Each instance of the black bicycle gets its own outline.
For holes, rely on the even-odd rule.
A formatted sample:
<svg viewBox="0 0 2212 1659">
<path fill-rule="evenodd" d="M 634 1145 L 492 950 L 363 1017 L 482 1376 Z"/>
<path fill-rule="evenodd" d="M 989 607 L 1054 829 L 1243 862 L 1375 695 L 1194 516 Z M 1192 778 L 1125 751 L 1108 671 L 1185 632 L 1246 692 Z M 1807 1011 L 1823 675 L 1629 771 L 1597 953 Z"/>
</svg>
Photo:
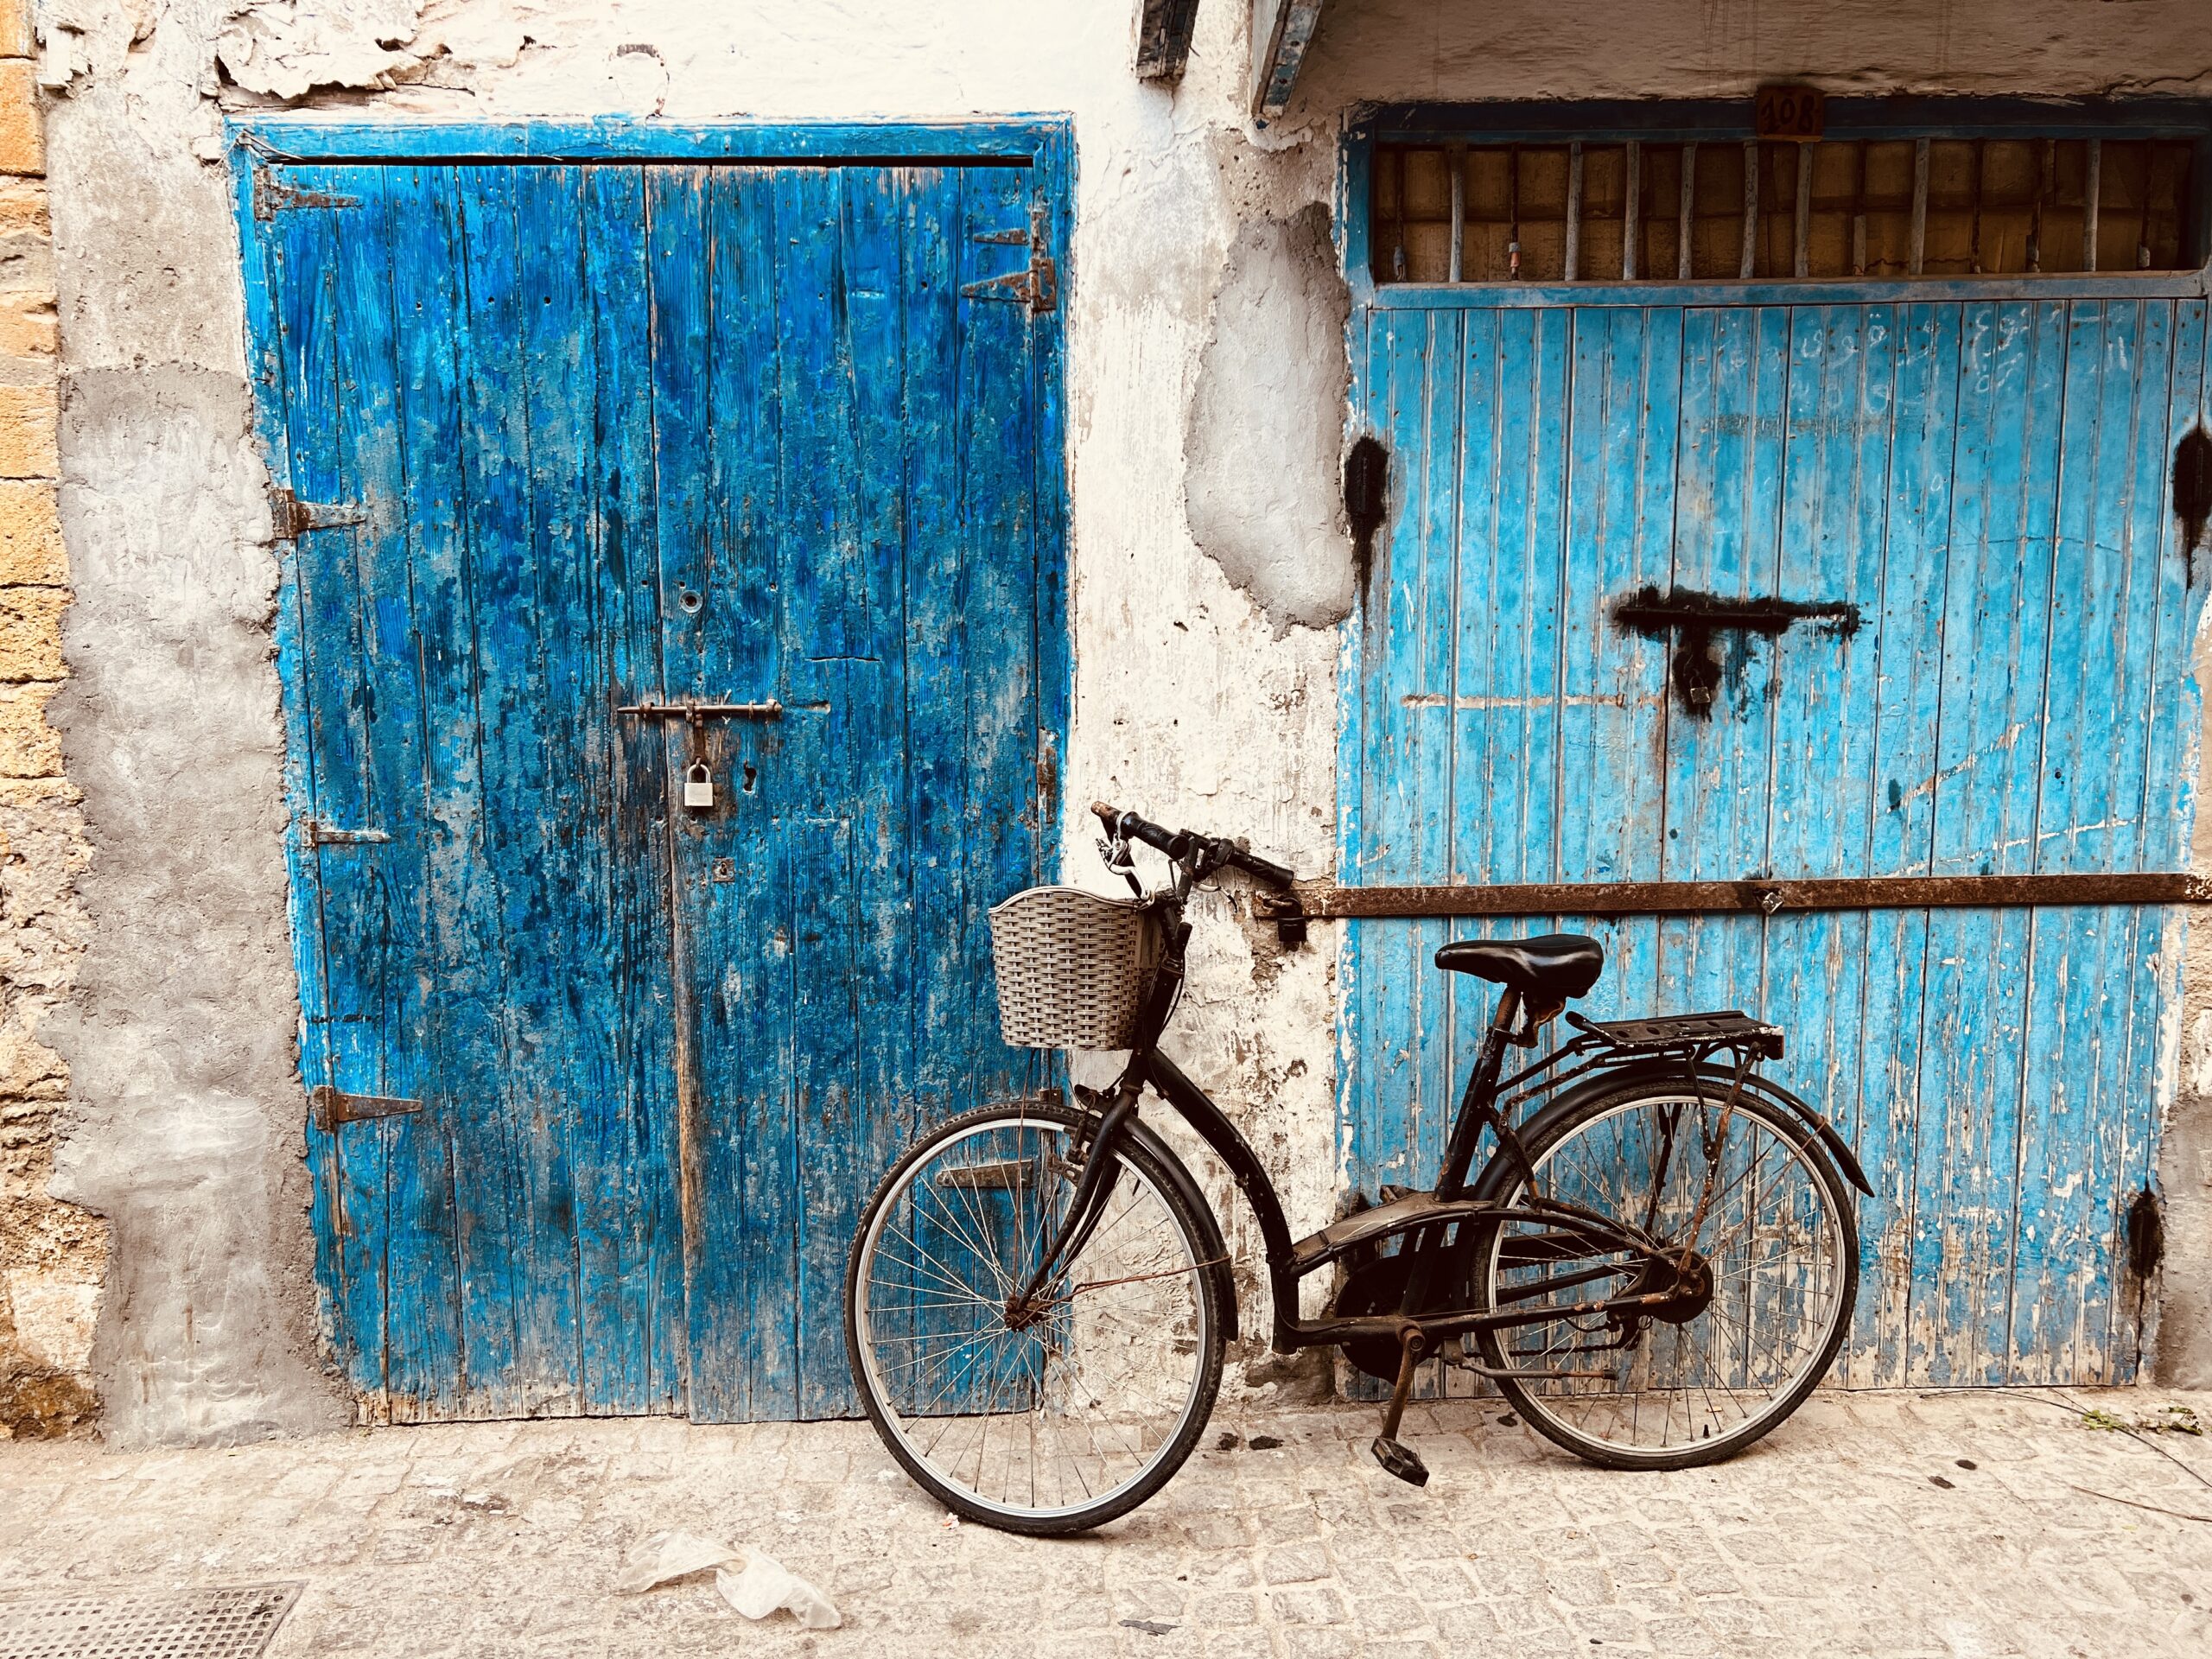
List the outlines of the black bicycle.
<svg viewBox="0 0 2212 1659">
<path fill-rule="evenodd" d="M 1138 1111 L 1147 1086 L 1211 1147 L 1244 1194 L 1264 1242 L 1277 1352 L 1336 1344 L 1351 1364 L 1393 1385 L 1373 1452 L 1394 1476 L 1425 1484 L 1422 1460 L 1396 1436 L 1419 1367 L 1433 1357 L 1490 1378 L 1532 1427 L 1581 1458 L 1610 1468 L 1681 1469 L 1740 1452 L 1790 1414 L 1826 1373 L 1850 1323 L 1859 1272 L 1851 1184 L 1872 1192 L 1849 1148 L 1819 1113 L 1756 1070 L 1784 1052 L 1782 1031 L 1735 1011 L 1601 1023 L 1567 1012 L 1574 1037 L 1508 1077 L 1505 1058 L 1597 982 L 1604 961 L 1597 941 L 1572 934 L 1446 944 L 1435 963 L 1502 987 L 1433 1191 L 1386 1189 L 1329 1227 L 1294 1241 L 1261 1160 L 1224 1111 L 1157 1047 L 1181 991 L 1192 887 L 1230 867 L 1288 893 L 1293 874 L 1235 845 L 1097 804 L 1107 862 L 1135 892 L 1124 901 L 1062 887 L 1027 890 L 992 912 L 1002 1024 L 1017 1046 L 1128 1050 L 1114 1085 L 990 1104 L 944 1123 L 899 1159 L 873 1198 L 849 1257 L 846 1318 L 849 1362 L 866 1409 L 894 1459 L 947 1508 L 986 1524 L 1031 1535 L 1079 1532 L 1126 1514 L 1160 1489 L 1189 1455 L 1206 1425 L 1239 1320 L 1230 1256 L 1218 1221 L 1186 1167 Z M 1173 874 L 1164 891 L 1146 894 L 1130 857 L 1133 841 L 1164 853 Z M 1337 1281 L 1325 1316 L 1299 1318 L 1299 1281 L 1325 1271 Z"/>
</svg>

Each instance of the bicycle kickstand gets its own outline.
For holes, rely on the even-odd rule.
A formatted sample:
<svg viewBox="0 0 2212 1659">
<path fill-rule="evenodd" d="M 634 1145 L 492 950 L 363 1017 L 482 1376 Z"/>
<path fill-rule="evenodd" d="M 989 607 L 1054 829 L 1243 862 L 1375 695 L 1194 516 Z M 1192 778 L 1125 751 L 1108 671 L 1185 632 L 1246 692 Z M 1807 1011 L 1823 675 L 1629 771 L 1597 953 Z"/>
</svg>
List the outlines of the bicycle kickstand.
<svg viewBox="0 0 2212 1659">
<path fill-rule="evenodd" d="M 1409 1325 L 1402 1333 L 1401 1363 L 1393 1395 L 1385 1411 L 1381 1432 L 1370 1447 L 1379 1465 L 1391 1475 L 1418 1487 L 1425 1487 L 1430 1476 L 1421 1456 L 1396 1439 L 1419 1363 L 1427 1351 L 1427 1341 L 1421 1331 Z"/>
</svg>

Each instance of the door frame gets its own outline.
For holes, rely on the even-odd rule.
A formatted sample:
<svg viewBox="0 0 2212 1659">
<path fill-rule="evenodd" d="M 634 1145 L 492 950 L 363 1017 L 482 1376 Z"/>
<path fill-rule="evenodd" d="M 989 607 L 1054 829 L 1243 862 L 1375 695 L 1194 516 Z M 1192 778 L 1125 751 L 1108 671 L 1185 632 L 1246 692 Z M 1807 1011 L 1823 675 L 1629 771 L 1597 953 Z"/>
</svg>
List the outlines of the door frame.
<svg viewBox="0 0 2212 1659">
<path fill-rule="evenodd" d="M 279 378 L 278 303 L 256 222 L 273 216 L 267 191 L 288 189 L 264 171 L 270 163 L 462 166 L 536 163 L 712 164 L 761 168 L 930 165 L 1027 168 L 1045 210 L 1044 247 L 1057 268 L 1057 302 L 1030 315 L 1037 388 L 1032 492 L 1035 582 L 1039 843 L 1048 868 L 1058 862 L 1060 783 L 1072 712 L 1074 668 L 1069 596 L 1071 518 L 1066 419 L 1066 311 L 1071 292 L 1075 148 L 1071 115 L 1023 114 L 960 121 L 801 121 L 747 119 L 683 124 L 631 118 L 465 122 L 336 119 L 295 111 L 233 117 L 225 122 L 244 297 L 243 341 L 255 394 L 255 435 L 267 467 L 278 578 L 273 622 L 284 745 L 283 779 L 288 909 L 302 1044 L 326 964 L 314 910 L 319 869 L 311 836 L 314 795 L 296 533 L 284 520 L 301 521 L 288 493 L 293 467 Z M 327 1331 L 336 1318 L 325 1253 L 338 1247 L 320 1201 L 310 1221 Z M 356 1380 L 366 1418 L 389 1419 L 391 1398 Z M 302 1092 L 303 1133 L 315 1133 Z"/>
</svg>

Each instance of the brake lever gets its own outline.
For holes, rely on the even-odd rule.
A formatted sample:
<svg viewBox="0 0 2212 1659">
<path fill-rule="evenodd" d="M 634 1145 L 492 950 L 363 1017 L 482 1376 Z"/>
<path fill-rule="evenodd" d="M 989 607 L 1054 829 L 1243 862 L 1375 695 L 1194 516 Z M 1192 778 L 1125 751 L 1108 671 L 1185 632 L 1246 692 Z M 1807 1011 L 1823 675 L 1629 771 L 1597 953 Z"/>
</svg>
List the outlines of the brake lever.
<svg viewBox="0 0 2212 1659">
<path fill-rule="evenodd" d="M 1096 844 L 1109 872 L 1122 875 L 1135 893 L 1140 899 L 1145 896 L 1141 882 L 1135 870 L 1130 849 L 1130 843 L 1126 837 L 1117 836 L 1109 840 L 1101 837 Z"/>
</svg>

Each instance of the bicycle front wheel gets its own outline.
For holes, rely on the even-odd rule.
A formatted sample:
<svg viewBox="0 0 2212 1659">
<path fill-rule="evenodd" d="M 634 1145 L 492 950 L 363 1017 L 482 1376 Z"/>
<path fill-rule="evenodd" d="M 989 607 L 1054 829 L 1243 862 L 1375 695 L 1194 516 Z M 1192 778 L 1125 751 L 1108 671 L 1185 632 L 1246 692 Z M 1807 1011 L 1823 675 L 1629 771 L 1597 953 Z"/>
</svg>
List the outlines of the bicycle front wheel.
<svg viewBox="0 0 2212 1659">
<path fill-rule="evenodd" d="M 1548 1219 L 1504 1221 L 1486 1243 L 1484 1308 L 1529 1316 L 1529 1321 L 1483 1332 L 1477 1344 L 1507 1397 L 1538 1432 L 1589 1461 L 1610 1467 L 1681 1468 L 1719 1460 L 1752 1443 L 1789 1415 L 1826 1374 L 1849 1324 L 1858 1282 L 1858 1245 L 1849 1193 L 1814 1136 L 1792 1114 L 1746 1091 L 1729 1108 L 1725 1079 L 1710 1093 L 1646 1080 L 1537 1119 L 1526 1136 L 1537 1195 L 1622 1222 L 1656 1243 L 1655 1251 L 1616 1250 Z M 1588 1312 L 1596 1302 L 1640 1295 L 1656 1298 L 1635 1313 Z M 1506 1202 L 1525 1205 L 1531 1187 L 1517 1177 L 1506 1183 Z"/>
<path fill-rule="evenodd" d="M 916 1481 L 956 1513 L 1004 1529 L 1039 1535 L 1084 1531 L 1128 1512 L 1157 1491 L 1185 1461 L 1205 1427 L 1219 1387 L 1226 1325 L 1217 1268 L 1200 1249 L 1207 1235 L 1166 1170 L 1141 1146 L 1124 1141 L 1099 1218 L 1032 1303 L 1017 1302 L 1068 1212 L 1086 1153 L 1076 1138 L 1084 1117 L 1071 1109 L 1029 1103 L 967 1113 L 930 1135 L 893 1169 L 873 1199 L 849 1259 L 847 1301 L 848 1352 L 862 1402 L 887 1449 Z"/>
</svg>

